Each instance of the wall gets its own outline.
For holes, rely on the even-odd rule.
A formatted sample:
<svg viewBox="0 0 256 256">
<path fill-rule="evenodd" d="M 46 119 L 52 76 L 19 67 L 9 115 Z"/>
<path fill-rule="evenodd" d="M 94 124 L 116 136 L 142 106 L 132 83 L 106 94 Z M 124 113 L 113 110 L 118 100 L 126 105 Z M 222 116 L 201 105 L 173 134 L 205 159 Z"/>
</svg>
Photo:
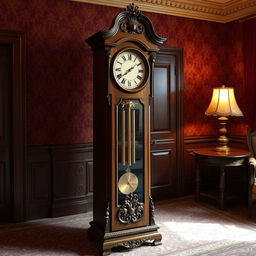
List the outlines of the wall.
<svg viewBox="0 0 256 256">
<path fill-rule="evenodd" d="M 0 2 L 0 29 L 17 30 L 25 31 L 27 35 L 28 49 L 28 94 L 27 98 L 28 126 L 28 145 L 41 145 L 64 144 L 92 142 L 92 56 L 89 48 L 83 40 L 99 30 L 108 29 L 114 16 L 120 12 L 120 8 L 105 7 L 97 5 L 79 3 L 66 0 L 46 0 L 42 1 L 32 0 L 11 0 Z M 238 87 L 238 98 L 241 102 L 243 98 L 242 77 L 242 62 L 240 32 L 239 24 L 235 23 L 226 25 L 210 22 L 150 13 L 145 13 L 152 21 L 158 34 L 167 38 L 166 46 L 180 47 L 184 48 L 184 120 L 185 136 L 216 134 L 216 119 L 211 117 L 205 117 L 204 112 L 210 100 L 212 88 L 227 82 Z M 240 135 L 244 135 L 244 124 L 242 118 L 232 131 Z"/>
<path fill-rule="evenodd" d="M 244 114 L 244 117 L 230 117 L 230 124 L 228 128 L 230 134 L 244 136 L 246 133 L 247 126 L 246 123 L 246 102 L 244 82 L 244 76 L 243 78 L 244 72 L 243 60 L 242 37 L 242 24 L 238 21 L 237 21 L 226 24 L 227 34 L 227 39 L 228 45 L 225 56 L 227 62 L 226 77 L 226 81 L 228 81 L 229 85 L 234 87 L 236 98 L 239 105 Z"/>
</svg>

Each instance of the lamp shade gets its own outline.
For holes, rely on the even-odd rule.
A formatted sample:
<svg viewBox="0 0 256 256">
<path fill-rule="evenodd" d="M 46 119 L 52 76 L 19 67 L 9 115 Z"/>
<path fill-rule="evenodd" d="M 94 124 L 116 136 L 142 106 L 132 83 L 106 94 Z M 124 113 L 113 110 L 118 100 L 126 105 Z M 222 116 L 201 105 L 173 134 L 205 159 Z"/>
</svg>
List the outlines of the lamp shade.
<svg viewBox="0 0 256 256">
<path fill-rule="evenodd" d="M 237 104 L 234 93 L 234 89 L 231 87 L 227 87 L 223 86 L 218 88 L 214 88 L 211 101 L 205 113 L 205 115 L 218 116 L 223 116 L 221 117 L 230 116 L 243 116 L 242 112 Z"/>
</svg>

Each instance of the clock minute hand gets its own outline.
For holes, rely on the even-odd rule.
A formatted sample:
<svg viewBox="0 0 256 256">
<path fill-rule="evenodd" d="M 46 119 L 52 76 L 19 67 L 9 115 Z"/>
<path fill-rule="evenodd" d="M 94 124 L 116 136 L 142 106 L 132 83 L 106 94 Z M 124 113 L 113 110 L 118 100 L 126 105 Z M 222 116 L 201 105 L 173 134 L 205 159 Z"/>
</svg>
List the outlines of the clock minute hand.
<svg viewBox="0 0 256 256">
<path fill-rule="evenodd" d="M 126 75 L 127 74 L 133 69 L 135 69 L 133 68 L 137 65 L 135 63 L 135 65 L 128 69 L 122 76 Z"/>
<path fill-rule="evenodd" d="M 134 66 L 132 66 L 129 70 L 129 72 L 134 69 L 134 68 L 136 65 L 135 63 Z"/>
</svg>

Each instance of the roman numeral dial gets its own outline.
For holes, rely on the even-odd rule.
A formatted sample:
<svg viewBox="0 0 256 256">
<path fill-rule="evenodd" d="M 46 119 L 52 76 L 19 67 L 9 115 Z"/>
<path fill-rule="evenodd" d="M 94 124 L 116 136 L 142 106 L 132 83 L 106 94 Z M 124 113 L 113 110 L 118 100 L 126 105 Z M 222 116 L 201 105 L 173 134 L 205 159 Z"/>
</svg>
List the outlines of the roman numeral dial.
<svg viewBox="0 0 256 256">
<path fill-rule="evenodd" d="M 143 86 L 143 85 L 147 79 L 149 69 L 148 64 L 146 59 L 139 51 L 133 49 L 129 50 L 121 51 L 115 58 L 113 64 L 113 75 L 116 82 L 119 86 L 126 90 L 133 90 Z"/>
</svg>

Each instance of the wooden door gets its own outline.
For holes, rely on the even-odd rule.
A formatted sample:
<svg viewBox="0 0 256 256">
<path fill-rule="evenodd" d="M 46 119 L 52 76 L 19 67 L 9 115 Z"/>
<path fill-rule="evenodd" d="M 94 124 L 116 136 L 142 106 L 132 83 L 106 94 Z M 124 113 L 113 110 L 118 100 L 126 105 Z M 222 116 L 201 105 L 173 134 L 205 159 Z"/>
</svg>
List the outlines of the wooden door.
<svg viewBox="0 0 256 256">
<path fill-rule="evenodd" d="M 182 175 L 179 167 L 182 154 L 183 141 L 182 110 L 182 79 L 182 71 L 181 62 L 182 54 L 180 49 L 168 48 L 162 48 L 157 55 L 154 68 L 154 79 L 152 91 L 153 97 L 151 116 L 151 168 L 152 196 L 154 200 L 167 199 L 178 195 L 182 189 Z"/>
<path fill-rule="evenodd" d="M 12 196 L 11 181 L 10 183 L 11 177 L 10 154 L 11 147 L 10 138 L 10 107 L 11 71 L 11 49 L 10 45 L 0 44 L 0 221 L 11 219 L 11 207 L 12 205 L 11 200 Z"/>
</svg>

